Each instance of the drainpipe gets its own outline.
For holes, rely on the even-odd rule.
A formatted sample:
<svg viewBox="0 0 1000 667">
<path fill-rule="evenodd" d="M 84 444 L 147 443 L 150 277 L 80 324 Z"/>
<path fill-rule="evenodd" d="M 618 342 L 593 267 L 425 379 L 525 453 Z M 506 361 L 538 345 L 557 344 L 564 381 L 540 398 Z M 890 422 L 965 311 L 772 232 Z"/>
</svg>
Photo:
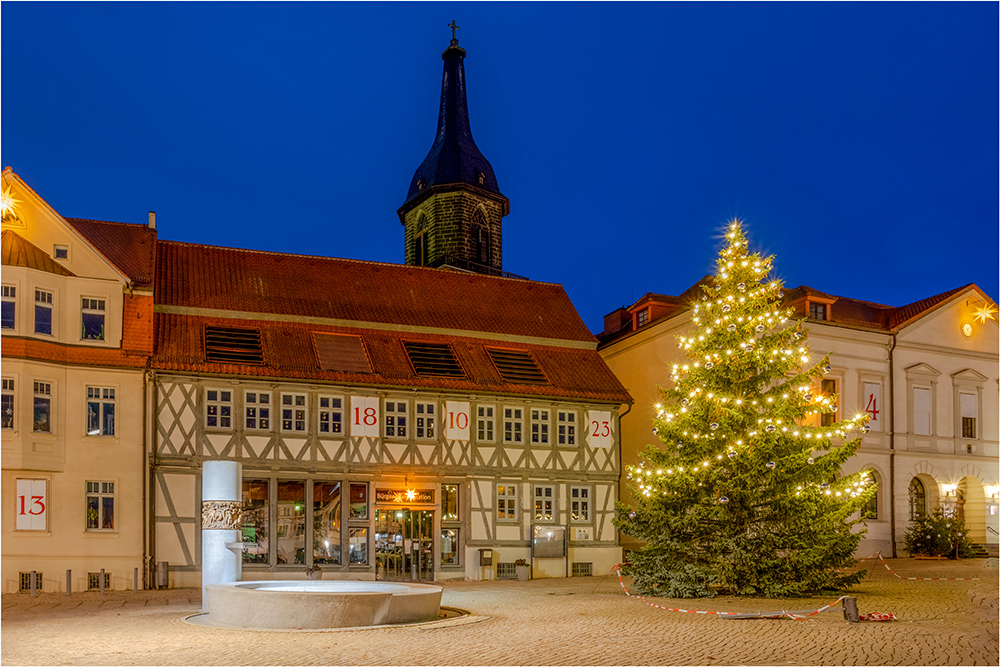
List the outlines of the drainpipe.
<svg viewBox="0 0 1000 667">
<path fill-rule="evenodd" d="M 148 368 L 144 371 L 143 394 L 143 470 L 142 474 L 143 482 L 143 572 L 144 586 L 148 589 L 152 588 L 151 567 L 153 556 L 153 548 L 151 530 L 151 520 L 153 499 L 154 495 L 151 474 L 151 455 L 150 451 L 155 439 L 153 435 L 155 426 L 149 422 L 154 412 L 150 407 L 150 401 L 155 395 L 154 372 Z"/>
<path fill-rule="evenodd" d="M 616 502 L 620 500 L 620 493 L 622 485 L 624 470 L 623 456 L 622 433 L 621 419 L 629 413 L 633 407 L 633 403 L 628 403 L 624 412 L 618 413 L 618 419 L 619 423 L 618 430 L 618 445 L 619 475 L 618 484 L 616 487 Z M 616 530 L 617 536 L 619 543 L 619 548 L 621 549 L 620 531 Z M 620 555 L 624 556 L 623 550 Z"/>
<path fill-rule="evenodd" d="M 894 389 L 894 349 L 896 345 L 896 334 L 893 332 L 889 353 L 889 370 L 890 420 L 889 424 L 890 432 L 889 486 L 890 504 L 890 525 L 891 553 L 893 558 L 897 558 L 896 527 L 895 484 L 895 418 L 896 396 Z"/>
</svg>

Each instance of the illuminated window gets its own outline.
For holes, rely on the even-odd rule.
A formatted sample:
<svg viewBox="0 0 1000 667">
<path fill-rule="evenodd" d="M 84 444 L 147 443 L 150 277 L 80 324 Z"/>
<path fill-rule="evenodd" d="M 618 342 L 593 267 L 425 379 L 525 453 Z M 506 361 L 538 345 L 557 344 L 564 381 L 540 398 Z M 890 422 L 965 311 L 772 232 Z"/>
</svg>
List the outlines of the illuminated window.
<svg viewBox="0 0 1000 667">
<path fill-rule="evenodd" d="M 497 486 L 497 519 L 503 521 L 513 521 L 517 520 L 517 489 L 516 485 L 509 485 L 501 484 Z"/>
<path fill-rule="evenodd" d="M 281 397 L 282 399 L 281 412 L 281 430 L 284 432 L 305 432 L 307 428 L 307 419 L 306 394 L 289 394 L 283 393 Z"/>
<path fill-rule="evenodd" d="M 232 392 L 228 390 L 207 389 L 205 393 L 206 423 L 206 427 L 228 429 L 232 428 Z"/>
<path fill-rule="evenodd" d="M 35 318 L 34 329 L 35 333 L 52 335 L 52 327 L 53 294 L 45 290 L 35 289 Z"/>
<path fill-rule="evenodd" d="M 51 416 L 51 383 L 34 381 L 33 386 L 33 432 L 40 433 L 52 433 Z"/>
<path fill-rule="evenodd" d="M 87 511 L 86 522 L 86 531 L 110 531 L 115 529 L 115 483 L 110 481 L 86 481 L 86 507 Z"/>
<path fill-rule="evenodd" d="M 319 396 L 319 434 L 343 435 L 343 400 L 341 397 L 327 396 Z"/>
<path fill-rule="evenodd" d="M 313 532 L 313 564 L 341 564 L 341 482 L 325 482 L 315 481 L 313 485 L 313 514 L 312 518 Z"/>
<path fill-rule="evenodd" d="M 0 325 L 3 329 L 15 329 L 16 305 L 16 287 L 11 285 L 2 285 L 2 300 L 0 300 Z"/>
<path fill-rule="evenodd" d="M 248 564 L 269 564 L 269 479 L 242 479 L 242 500 L 241 527 L 243 547 L 242 552 L 242 562 Z"/>
<path fill-rule="evenodd" d="M 908 493 L 909 520 L 913 521 L 926 516 L 926 495 L 924 485 L 918 478 L 914 477 L 909 484 Z"/>
<path fill-rule="evenodd" d="M 877 490 L 866 503 L 861 512 L 862 517 L 867 519 L 878 520 L 878 492 Z M 877 484 L 877 479 L 875 473 L 871 471 L 868 472 L 867 481 L 868 485 L 873 485 Z"/>
<path fill-rule="evenodd" d="M 82 307 L 81 314 L 82 322 L 81 339 L 86 340 L 105 340 L 105 300 L 85 297 L 82 300 Z"/>
<path fill-rule="evenodd" d="M 245 418 L 244 427 L 248 430 L 270 430 L 270 420 L 271 398 L 270 392 L 249 391 L 245 393 L 245 401 L 244 412 Z"/>
<path fill-rule="evenodd" d="M 552 486 L 534 486 L 534 520 L 540 522 L 549 522 L 554 521 L 556 516 L 555 507 L 555 488 Z"/>
<path fill-rule="evenodd" d="M 10 378 L 2 378 L 2 393 L 0 393 L 0 426 L 3 429 L 14 429 L 14 379 Z"/>
<path fill-rule="evenodd" d="M 432 440 L 436 438 L 436 403 L 415 402 L 415 435 L 417 439 Z"/>
<path fill-rule="evenodd" d="M 586 523 L 590 521 L 590 509 L 591 491 L 589 486 L 572 486 L 570 489 L 570 519 L 574 522 Z"/>
<path fill-rule="evenodd" d="M 836 404 L 837 385 L 837 381 L 832 379 L 823 379 L 821 382 L 821 392 L 824 397 L 830 397 L 834 405 Z M 831 426 L 837 421 L 837 411 L 821 413 L 821 426 Z"/>
<path fill-rule="evenodd" d="M 116 389 L 109 387 L 97 387 L 87 386 L 87 436 L 115 436 Z"/>
<path fill-rule="evenodd" d="M 385 406 L 385 437 L 390 438 L 403 438 L 407 437 L 407 403 L 403 401 L 386 401 Z"/>
</svg>

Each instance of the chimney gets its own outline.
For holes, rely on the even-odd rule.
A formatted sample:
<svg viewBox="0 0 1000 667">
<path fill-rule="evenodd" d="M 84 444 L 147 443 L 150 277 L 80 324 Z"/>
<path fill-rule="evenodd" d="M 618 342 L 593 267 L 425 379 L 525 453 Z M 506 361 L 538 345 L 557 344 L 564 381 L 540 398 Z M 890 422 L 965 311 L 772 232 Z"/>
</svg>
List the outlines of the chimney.
<svg viewBox="0 0 1000 667">
<path fill-rule="evenodd" d="M 148 226 L 151 230 L 156 228 L 156 221 L 155 219 L 156 215 L 155 211 L 148 211 Z"/>
</svg>

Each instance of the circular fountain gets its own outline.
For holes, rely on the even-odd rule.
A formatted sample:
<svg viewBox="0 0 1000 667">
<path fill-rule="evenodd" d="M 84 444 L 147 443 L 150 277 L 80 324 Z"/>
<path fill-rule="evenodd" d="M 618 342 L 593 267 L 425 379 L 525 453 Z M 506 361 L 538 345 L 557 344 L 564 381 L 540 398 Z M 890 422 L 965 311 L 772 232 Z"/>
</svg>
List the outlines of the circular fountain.
<svg viewBox="0 0 1000 667">
<path fill-rule="evenodd" d="M 434 620 L 439 616 L 442 587 L 423 584 L 352 581 L 276 581 L 245 581 L 205 585 L 208 615 L 198 620 L 219 627 L 266 629 L 319 629 L 400 624 Z"/>
</svg>

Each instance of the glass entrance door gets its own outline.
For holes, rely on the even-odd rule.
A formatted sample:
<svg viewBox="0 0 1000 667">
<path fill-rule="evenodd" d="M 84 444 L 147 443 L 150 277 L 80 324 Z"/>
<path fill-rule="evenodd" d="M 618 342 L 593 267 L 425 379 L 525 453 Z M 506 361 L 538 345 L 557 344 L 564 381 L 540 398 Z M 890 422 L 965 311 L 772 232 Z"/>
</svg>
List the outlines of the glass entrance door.
<svg viewBox="0 0 1000 667">
<path fill-rule="evenodd" d="M 376 579 L 390 581 L 434 581 L 433 529 L 434 512 L 430 510 L 411 510 L 407 508 L 375 509 L 375 533 Z"/>
</svg>

